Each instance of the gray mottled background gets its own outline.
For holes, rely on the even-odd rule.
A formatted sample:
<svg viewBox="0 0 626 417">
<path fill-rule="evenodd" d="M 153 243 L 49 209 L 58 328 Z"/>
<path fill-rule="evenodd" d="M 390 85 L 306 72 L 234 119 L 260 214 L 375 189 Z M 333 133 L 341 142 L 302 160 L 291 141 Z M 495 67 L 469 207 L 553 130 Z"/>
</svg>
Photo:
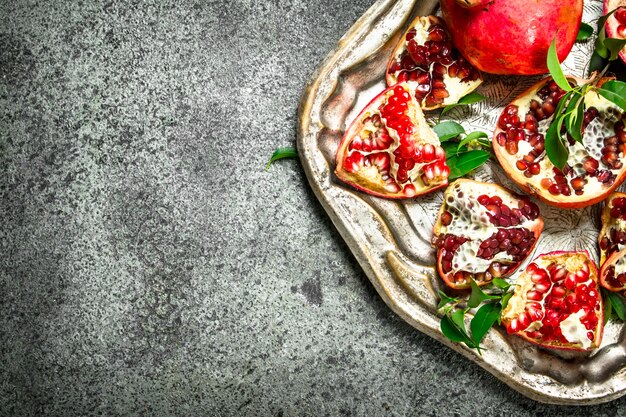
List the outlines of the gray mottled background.
<svg viewBox="0 0 626 417">
<path fill-rule="evenodd" d="M 296 107 L 305 81 L 352 23 L 374 2 L 370 0 L 174 1 L 45 1 L 1 0 L 0 13 L 0 414 L 4 416 L 54 415 L 263 416 L 329 415 L 448 416 L 482 415 L 605 416 L 625 415 L 626 399 L 591 408 L 562 408 L 537 404 L 515 393 L 483 370 L 403 323 L 381 301 L 311 192 L 300 166 L 295 160 L 282 161 L 266 172 L 263 166 L 276 146 L 295 145 Z"/>
</svg>

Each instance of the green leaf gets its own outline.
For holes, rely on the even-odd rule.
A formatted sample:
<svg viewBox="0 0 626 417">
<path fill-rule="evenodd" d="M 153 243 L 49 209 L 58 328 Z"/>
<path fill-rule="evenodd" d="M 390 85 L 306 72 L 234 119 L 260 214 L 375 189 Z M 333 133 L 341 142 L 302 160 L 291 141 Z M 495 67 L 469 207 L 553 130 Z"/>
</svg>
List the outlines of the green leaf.
<svg viewBox="0 0 626 417">
<path fill-rule="evenodd" d="M 453 121 L 448 120 L 438 124 L 433 127 L 433 129 L 438 136 L 440 141 L 444 142 L 456 137 L 465 132 L 464 128 L 458 123 Z"/>
<path fill-rule="evenodd" d="M 619 57 L 619 53 L 626 44 L 626 39 L 606 38 L 604 44 L 607 49 L 609 53 L 609 58 L 608 56 L 609 61 L 615 60 Z"/>
<path fill-rule="evenodd" d="M 572 88 L 568 82 L 561 68 L 559 59 L 557 54 L 556 43 L 556 35 L 549 48 L 547 58 L 547 65 L 550 73 L 553 79 L 557 84 L 561 88 L 566 91 L 570 91 Z"/>
<path fill-rule="evenodd" d="M 478 307 L 483 301 L 499 299 L 502 297 L 498 295 L 491 295 L 484 293 L 473 279 L 471 281 L 471 294 L 469 299 L 467 303 L 468 307 L 474 308 Z"/>
<path fill-rule="evenodd" d="M 484 164 L 489 158 L 490 154 L 483 150 L 471 150 L 451 157 L 446 161 L 450 169 L 450 174 L 448 179 L 451 180 L 461 177 Z"/>
<path fill-rule="evenodd" d="M 493 285 L 502 290 L 506 291 L 512 286 L 508 282 L 503 279 L 499 278 L 494 278 L 492 282 Z"/>
<path fill-rule="evenodd" d="M 443 335 L 453 342 L 464 343 L 473 348 L 473 341 L 469 337 L 465 329 L 464 325 L 460 328 L 455 324 L 450 315 L 444 315 L 441 320 L 440 327 Z M 453 315 L 460 311 L 461 314 L 461 320 L 464 313 L 463 310 L 456 310 Z"/>
<path fill-rule="evenodd" d="M 616 293 L 609 291 L 604 291 L 605 298 L 608 298 L 608 302 L 610 302 L 612 310 L 613 310 L 621 321 L 626 321 L 626 306 L 624 302 L 623 298 Z"/>
<path fill-rule="evenodd" d="M 480 346 L 480 343 L 488 331 L 500 317 L 501 313 L 501 307 L 497 304 L 491 303 L 484 305 L 477 311 L 470 324 L 471 335 L 474 343 L 476 346 Z"/>
<path fill-rule="evenodd" d="M 292 147 L 283 147 L 277 149 L 272 155 L 266 167 L 267 171 L 271 165 L 276 161 L 281 159 L 290 158 L 297 158 L 298 156 L 296 149 Z"/>
<path fill-rule="evenodd" d="M 503 311 L 507 306 L 509 301 L 513 295 L 514 293 L 512 292 L 510 292 L 503 295 L 501 302 L 501 307 Z"/>
<path fill-rule="evenodd" d="M 626 111 L 626 83 L 620 81 L 612 80 L 606 82 L 597 90 L 599 94 L 605 98 L 621 108 Z"/>
<path fill-rule="evenodd" d="M 439 303 L 437 308 L 438 310 L 449 304 L 454 304 L 459 302 L 459 300 L 460 299 L 447 296 L 443 291 L 439 291 L 438 293 L 441 299 Z"/>
<path fill-rule="evenodd" d="M 569 115 L 568 122 L 566 125 L 566 128 L 571 137 L 578 142 L 582 143 L 582 125 L 584 118 L 584 101 L 576 101 L 577 102 L 576 108 L 572 110 L 573 112 Z M 572 102 L 575 101 L 573 98 Z"/>
<path fill-rule="evenodd" d="M 460 151 L 461 152 L 468 150 L 466 148 L 462 149 L 459 149 L 459 143 L 454 141 L 448 141 L 446 142 L 442 142 L 441 145 L 444 150 L 446 154 L 446 158 L 447 160 L 452 157 L 457 155 Z"/>
<path fill-rule="evenodd" d="M 476 92 L 472 92 L 462 97 L 457 103 L 456 103 L 445 106 L 440 115 L 442 116 L 454 108 L 463 105 L 468 105 L 476 103 L 482 101 L 486 99 L 486 97 Z"/>
<path fill-rule="evenodd" d="M 558 116 L 556 120 L 552 122 L 545 135 L 545 150 L 548 157 L 552 163 L 559 169 L 563 169 L 568 159 L 568 150 L 563 143 L 561 136 L 561 129 L 563 121 L 563 116 Z"/>
<path fill-rule="evenodd" d="M 588 40 L 589 38 L 593 33 L 593 27 L 588 24 L 581 22 L 581 24 L 578 35 L 577 36 L 576 41 L 580 42 Z"/>
<path fill-rule="evenodd" d="M 617 9 L 615 9 L 603 16 L 598 20 L 597 28 L 598 34 L 594 45 L 595 51 L 593 52 L 605 59 L 609 57 L 609 50 L 605 44 L 606 36 L 606 23 L 608 19 Z"/>
<path fill-rule="evenodd" d="M 605 63 L 605 59 L 603 58 L 594 50 L 590 59 L 589 64 L 589 73 L 596 71 L 598 71 L 604 67 Z"/>
<path fill-rule="evenodd" d="M 486 133 L 478 131 L 477 131 L 469 133 L 461 142 L 460 141 L 459 147 L 461 147 L 466 145 L 474 141 L 478 141 L 481 139 L 488 139 L 488 135 Z"/>
</svg>

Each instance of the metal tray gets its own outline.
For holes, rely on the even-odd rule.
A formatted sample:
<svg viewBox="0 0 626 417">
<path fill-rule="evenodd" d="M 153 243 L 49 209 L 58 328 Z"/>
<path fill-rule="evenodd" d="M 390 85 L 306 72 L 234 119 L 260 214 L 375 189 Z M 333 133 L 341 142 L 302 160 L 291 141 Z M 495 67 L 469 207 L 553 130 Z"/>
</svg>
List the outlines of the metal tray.
<svg viewBox="0 0 626 417">
<path fill-rule="evenodd" d="M 610 401 L 626 394 L 626 344 L 623 325 L 613 322 L 608 322 L 602 347 L 591 354 L 562 356 L 538 348 L 516 337 L 507 336 L 500 328 L 491 329 L 484 341 L 486 348 L 481 356 L 463 345 L 452 343 L 441 334 L 436 309 L 437 291 L 442 285 L 434 269 L 434 251 L 430 245 L 431 230 L 443 193 L 437 192 L 414 199 L 400 202 L 373 197 L 347 187 L 334 176 L 336 149 L 347 126 L 369 100 L 384 88 L 385 65 L 395 44 L 415 16 L 435 13 L 438 1 L 434 0 L 378 0 L 342 38 L 311 79 L 304 92 L 299 111 L 298 149 L 306 174 L 315 193 L 378 292 L 391 309 L 416 328 L 472 360 L 514 389 L 535 400 L 556 404 L 590 404 Z M 586 249 L 598 259 L 596 240 L 599 229 L 599 205 L 580 210 L 560 210 L 539 204 L 546 225 L 535 254 L 556 250 Z M 449 115 L 469 129 L 492 132 L 501 109 L 521 92 L 537 81 L 537 77 L 504 77 L 488 76 L 478 91 L 488 97 L 487 102 L 451 111 Z M 583 75 L 593 43 L 577 44 L 564 64 L 570 75 Z M 496 163 L 490 162 L 487 166 L 478 170 L 473 177 L 483 181 L 500 183 L 511 189 L 519 191 Z M 601 15 L 601 1 L 586 1 L 583 20 L 589 22 Z"/>
</svg>

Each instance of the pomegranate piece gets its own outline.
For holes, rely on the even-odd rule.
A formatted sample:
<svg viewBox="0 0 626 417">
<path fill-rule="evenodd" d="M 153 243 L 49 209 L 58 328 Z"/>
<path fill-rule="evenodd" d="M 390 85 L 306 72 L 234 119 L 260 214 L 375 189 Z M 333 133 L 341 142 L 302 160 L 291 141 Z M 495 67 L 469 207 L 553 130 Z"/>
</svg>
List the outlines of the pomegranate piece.
<svg viewBox="0 0 626 417">
<path fill-rule="evenodd" d="M 604 15 L 616 9 L 619 9 L 608 18 L 605 26 L 607 37 L 611 38 L 624 39 L 626 38 L 626 0 L 604 0 Z M 626 63 L 626 46 L 620 51 L 619 55 L 622 61 Z"/>
<path fill-rule="evenodd" d="M 626 248 L 626 194 L 618 192 L 613 192 L 606 200 L 601 216 L 602 226 L 598 238 L 598 242 L 600 250 L 600 265 L 603 266 L 608 257 Z"/>
<path fill-rule="evenodd" d="M 617 292 L 626 290 L 626 247 L 620 251 L 612 253 L 603 264 L 600 273 L 600 282 L 603 287 L 611 291 L 615 291 Z"/>
<path fill-rule="evenodd" d="M 585 250 L 580 252 L 554 252 L 541 255 L 535 259 L 517 279 L 514 293 L 502 314 L 502 322 L 509 334 L 515 334 L 531 342 L 547 348 L 555 349 L 584 351 L 599 348 L 603 333 L 603 302 L 598 285 L 598 269 Z"/>
<path fill-rule="evenodd" d="M 335 172 L 339 179 L 362 191 L 378 196 L 395 199 L 409 198 L 430 192 L 446 185 L 450 170 L 446 164 L 445 153 L 436 134 L 428 125 L 418 103 L 410 93 L 407 85 L 403 83 L 387 89 L 371 101 L 350 126 L 343 137 L 336 156 L 337 166 Z"/>
<path fill-rule="evenodd" d="M 496 184 L 483 183 L 466 179 L 458 179 L 447 188 L 437 220 L 434 226 L 432 244 L 437 250 L 437 266 L 440 276 L 449 287 L 457 289 L 470 288 L 471 278 L 479 285 L 486 285 L 496 277 L 504 277 L 510 275 L 532 251 L 543 229 L 543 221 L 539 214 L 539 208 L 527 197 L 517 195 Z"/>
<path fill-rule="evenodd" d="M 583 7 L 583 0 L 546 0 L 529 2 L 525 0 L 502 0 L 487 2 L 468 0 L 473 4 L 478 3 L 478 7 L 468 7 L 460 4 L 468 1 L 456 0 L 441 0 L 442 15 L 450 30 L 456 47 L 476 68 L 487 73 L 527 75 L 547 73 L 546 57 L 551 42 L 556 36 L 557 42 L 557 52 L 560 62 L 567 57 L 576 39 L 580 25 Z"/>
<path fill-rule="evenodd" d="M 417 17 L 409 27 L 394 50 L 387 67 L 386 77 L 389 87 L 399 82 L 406 82 L 424 110 L 430 110 L 456 103 L 459 99 L 475 89 L 481 84 L 482 78 L 480 72 L 467 62 L 453 46 L 451 38 L 443 20 L 435 16 Z"/>
<path fill-rule="evenodd" d="M 625 116 L 618 107 L 594 92 L 588 92 L 584 99 L 586 107 L 583 124 L 583 143 L 576 142 L 568 135 L 566 144 L 569 149 L 569 157 L 563 171 L 553 166 L 545 152 L 545 133 L 554 116 L 558 103 L 566 93 L 549 78 L 541 81 L 529 89 L 505 108 L 499 118 L 493 140 L 494 153 L 506 173 L 525 191 L 538 197 L 548 204 L 562 208 L 581 208 L 600 202 L 625 180 L 626 174 L 626 156 L 624 149 L 626 145 Z M 568 76 L 571 83 L 581 84 L 586 81 Z"/>
</svg>

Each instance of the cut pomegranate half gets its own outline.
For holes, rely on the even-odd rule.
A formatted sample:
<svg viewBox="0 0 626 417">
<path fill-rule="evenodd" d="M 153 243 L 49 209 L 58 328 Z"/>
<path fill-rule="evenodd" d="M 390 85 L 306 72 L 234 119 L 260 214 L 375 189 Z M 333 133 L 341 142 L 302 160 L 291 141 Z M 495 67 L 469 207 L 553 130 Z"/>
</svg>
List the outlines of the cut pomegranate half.
<svg viewBox="0 0 626 417">
<path fill-rule="evenodd" d="M 598 241 L 600 249 L 600 265 L 603 266 L 607 258 L 620 251 L 626 247 L 626 194 L 617 192 L 614 192 L 606 199 L 601 218 L 602 223 L 602 227 L 599 234 Z"/>
<path fill-rule="evenodd" d="M 424 110 L 431 110 L 458 102 L 459 99 L 475 89 L 481 84 L 482 78 L 480 72 L 467 62 L 453 46 L 451 38 L 443 20 L 435 16 L 419 17 L 413 21 L 394 50 L 387 67 L 387 84 L 391 86 L 399 82 L 406 82 Z"/>
<path fill-rule="evenodd" d="M 543 228 L 543 221 L 539 214 L 539 208 L 525 196 L 519 196 L 498 185 L 478 182 L 466 179 L 458 179 L 447 188 L 434 228 L 432 244 L 438 250 L 437 259 L 437 266 L 440 276 L 449 287 L 457 289 L 470 288 L 471 278 L 479 285 L 486 285 L 495 277 L 509 276 L 531 252 L 537 241 Z"/>
<path fill-rule="evenodd" d="M 616 9 L 619 9 L 607 19 L 606 28 L 607 37 L 611 38 L 624 39 L 626 38 L 626 0 L 604 0 L 604 15 Z M 622 61 L 626 63 L 626 46 L 620 51 L 619 55 Z"/>
<path fill-rule="evenodd" d="M 446 185 L 450 170 L 446 164 L 444 151 L 441 146 L 437 135 L 428 125 L 417 101 L 409 92 L 409 87 L 403 83 L 387 89 L 371 101 L 350 126 L 343 137 L 336 156 L 337 166 L 335 171 L 338 178 L 360 190 L 377 196 L 396 199 L 413 197 L 430 192 Z"/>
<path fill-rule="evenodd" d="M 506 107 L 499 118 L 493 141 L 493 147 L 496 157 L 507 174 L 524 190 L 551 205 L 562 208 L 577 208 L 589 206 L 602 200 L 624 181 L 626 174 L 626 156 L 624 152 L 626 137 L 623 120 L 624 115 L 618 107 L 593 91 L 588 92 L 584 99 L 586 108 L 584 115 L 582 143 L 575 142 L 568 134 L 569 157 L 562 172 L 549 161 L 545 152 L 545 134 L 559 102 L 565 93 L 549 78 L 537 83 Z M 571 83 L 582 84 L 585 80 L 568 77 Z"/>
<path fill-rule="evenodd" d="M 502 322 L 509 334 L 515 334 L 531 342 L 548 348 L 581 351 L 594 349 L 600 346 L 603 333 L 603 302 L 598 285 L 598 269 L 585 250 L 580 252 L 554 252 L 541 255 L 535 259 L 517 279 L 514 293 L 502 313 Z"/>
</svg>

